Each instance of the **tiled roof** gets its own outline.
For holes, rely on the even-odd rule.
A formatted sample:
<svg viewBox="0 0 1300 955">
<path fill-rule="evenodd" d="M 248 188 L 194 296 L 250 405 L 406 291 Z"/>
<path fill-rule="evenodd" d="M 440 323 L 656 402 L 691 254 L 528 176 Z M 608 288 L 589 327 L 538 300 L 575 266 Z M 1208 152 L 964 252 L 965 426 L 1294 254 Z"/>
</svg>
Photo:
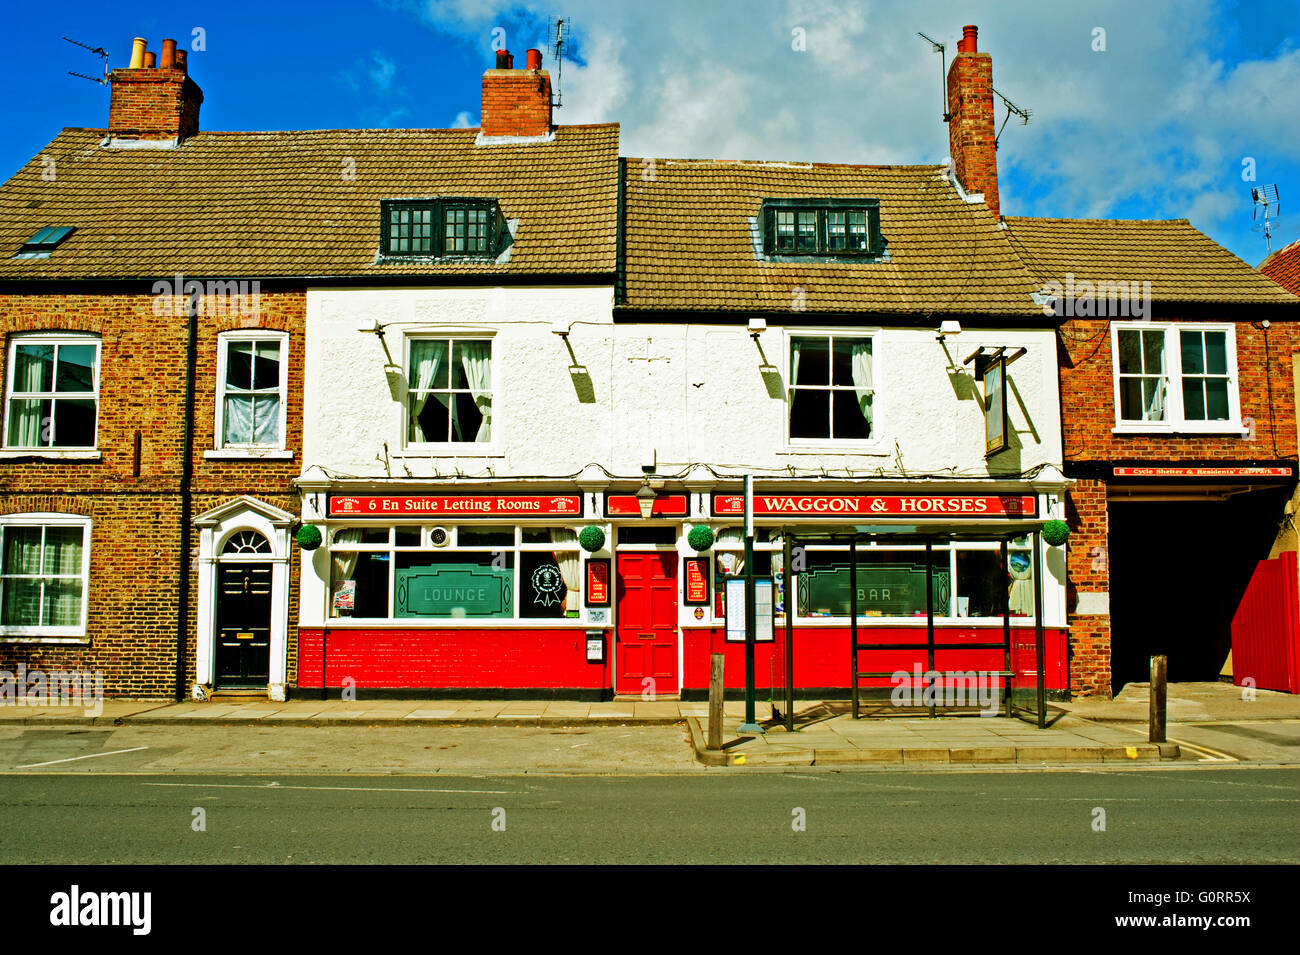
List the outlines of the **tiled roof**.
<svg viewBox="0 0 1300 955">
<path fill-rule="evenodd" d="M 1258 270 L 1294 293 L 1300 296 L 1300 239 L 1272 253 L 1259 265 Z"/>
<path fill-rule="evenodd" d="M 1043 317 L 1030 296 L 1038 287 L 984 204 L 963 202 L 938 166 L 870 166 L 656 159 L 626 160 L 626 306 L 652 310 L 753 310 L 852 313 L 969 313 Z M 888 260 L 876 262 L 821 263 L 765 261 L 756 247 L 757 220 L 764 198 L 878 198 Z"/>
<path fill-rule="evenodd" d="M 180 273 L 198 277 L 341 276 L 358 277 L 411 274 L 614 273 L 616 263 L 618 125 L 557 127 L 552 142 L 475 145 L 476 130 L 335 130 L 296 132 L 199 133 L 170 151 L 104 148 L 104 130 L 66 129 L 0 189 L 0 279 L 148 279 Z M 520 221 L 508 259 L 505 263 L 376 263 L 381 199 L 437 195 L 497 198 L 505 218 Z M 77 230 L 47 259 L 14 260 L 10 257 L 41 227 L 73 225 Z"/>
<path fill-rule="evenodd" d="M 1297 304 L 1297 300 L 1184 220 L 1055 219 L 1051 218 L 1006 217 L 1009 239 L 1040 283 L 1055 281 L 1066 286 L 1068 274 L 1077 282 L 1150 282 L 1153 301 L 1261 304 Z"/>
</svg>

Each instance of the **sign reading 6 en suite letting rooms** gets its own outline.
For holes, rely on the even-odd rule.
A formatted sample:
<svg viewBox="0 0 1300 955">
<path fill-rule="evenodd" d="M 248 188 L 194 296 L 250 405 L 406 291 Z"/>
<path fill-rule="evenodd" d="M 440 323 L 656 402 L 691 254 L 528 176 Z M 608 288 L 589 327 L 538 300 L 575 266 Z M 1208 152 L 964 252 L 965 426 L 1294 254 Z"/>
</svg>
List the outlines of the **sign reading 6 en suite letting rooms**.
<svg viewBox="0 0 1300 955">
<path fill-rule="evenodd" d="M 856 517 L 913 517 L 920 516 L 953 517 L 1033 517 L 1036 513 L 1037 497 L 1014 495 L 983 496 L 963 495 L 888 495 L 764 494 L 753 497 L 755 515 L 790 515 L 833 518 Z M 713 494 L 713 516 L 744 516 L 744 496 L 740 494 Z"/>
</svg>

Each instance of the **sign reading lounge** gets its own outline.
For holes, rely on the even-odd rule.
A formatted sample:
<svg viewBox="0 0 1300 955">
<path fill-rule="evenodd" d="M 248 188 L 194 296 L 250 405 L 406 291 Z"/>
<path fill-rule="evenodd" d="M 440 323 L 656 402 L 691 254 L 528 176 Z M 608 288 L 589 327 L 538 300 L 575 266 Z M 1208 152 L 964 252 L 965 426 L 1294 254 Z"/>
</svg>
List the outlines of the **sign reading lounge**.
<svg viewBox="0 0 1300 955">
<path fill-rule="evenodd" d="M 1013 517 L 1032 516 L 1036 514 L 1037 502 L 1035 496 L 909 495 L 848 495 L 767 494 L 754 496 L 754 515 L 793 515 L 819 517 L 936 515 L 958 517 L 990 516 L 997 517 Z M 714 493 L 712 501 L 713 516 L 744 516 L 744 496 L 740 494 L 726 494 Z"/>
</svg>

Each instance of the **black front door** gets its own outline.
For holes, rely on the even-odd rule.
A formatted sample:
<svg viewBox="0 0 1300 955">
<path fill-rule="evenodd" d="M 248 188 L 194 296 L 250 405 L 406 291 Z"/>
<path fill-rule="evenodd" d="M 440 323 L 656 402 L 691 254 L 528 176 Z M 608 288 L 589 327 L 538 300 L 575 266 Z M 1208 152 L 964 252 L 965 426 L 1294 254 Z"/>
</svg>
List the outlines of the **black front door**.
<svg viewBox="0 0 1300 955">
<path fill-rule="evenodd" d="M 272 565 L 259 563 L 224 563 L 218 565 L 216 680 L 217 687 L 244 687 L 265 686 L 269 678 Z"/>
</svg>

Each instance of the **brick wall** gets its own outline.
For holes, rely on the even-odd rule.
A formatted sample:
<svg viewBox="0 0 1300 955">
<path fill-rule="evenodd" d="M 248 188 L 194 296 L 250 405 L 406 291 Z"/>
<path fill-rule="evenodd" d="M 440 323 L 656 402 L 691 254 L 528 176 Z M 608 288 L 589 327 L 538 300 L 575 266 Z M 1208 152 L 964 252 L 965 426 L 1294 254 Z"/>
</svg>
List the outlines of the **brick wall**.
<svg viewBox="0 0 1300 955">
<path fill-rule="evenodd" d="M 1076 694 L 1109 696 L 1111 692 L 1110 642 L 1111 638 L 1110 617 L 1108 613 L 1077 613 L 1080 594 L 1109 594 L 1108 545 L 1109 522 L 1106 484 L 1095 480 L 1079 480 L 1066 495 L 1066 518 L 1071 530 L 1067 551 L 1067 619 L 1070 635 L 1069 679 L 1071 692 Z"/>
<path fill-rule="evenodd" d="M 117 137 L 140 139 L 183 139 L 198 132 L 200 108 L 204 97 L 197 84 L 179 69 L 137 68 L 114 70 L 111 75 L 111 88 L 109 132 Z"/>
<path fill-rule="evenodd" d="M 1116 423 L 1111 328 L 1108 320 L 1069 319 L 1060 326 L 1060 372 L 1064 454 L 1066 461 L 1137 459 L 1155 462 L 1204 459 L 1240 460 L 1293 458 L 1297 454 L 1294 391 L 1292 383 L 1291 355 L 1300 349 L 1300 323 L 1274 321 L 1267 331 L 1227 311 L 1194 321 L 1235 322 L 1238 388 L 1242 418 L 1253 423 L 1253 435 L 1122 435 L 1112 433 Z"/>
<path fill-rule="evenodd" d="M 0 639 L 0 669 L 11 670 L 19 663 L 42 669 L 103 669 L 106 694 L 165 698 L 174 692 L 179 578 L 187 323 L 148 294 L 74 295 L 0 295 L 0 329 L 7 345 L 0 355 L 0 381 L 7 381 L 8 344 L 14 333 L 71 330 L 97 334 L 101 340 L 97 460 L 25 458 L 0 460 L 0 515 L 44 511 L 89 516 L 92 520 L 87 643 L 78 645 L 13 643 Z M 300 506 L 288 483 L 301 467 L 303 335 L 305 291 L 263 293 L 256 316 L 221 310 L 209 299 L 200 300 L 195 397 L 193 511 L 194 515 L 246 494 L 295 514 Z M 203 451 L 213 449 L 218 333 L 247 326 L 289 332 L 286 437 L 294 460 L 204 460 Z M 193 533 L 189 574 L 191 603 L 185 663 L 191 673 L 195 654 L 198 534 Z M 296 620 L 297 559 L 290 559 L 289 621 Z M 290 682 L 296 658 L 296 633 L 289 627 Z"/>
<path fill-rule="evenodd" d="M 950 149 L 955 175 L 968 192 L 982 193 L 991 212 L 997 217 L 1000 213 L 996 160 L 996 143 L 991 58 L 987 53 L 975 52 L 975 27 L 966 27 L 967 36 L 949 68 L 947 79 Z M 961 52 L 968 43 L 970 52 Z"/>
<path fill-rule="evenodd" d="M 538 136 L 548 134 L 552 129 L 551 86 L 547 71 L 494 69 L 485 72 L 483 78 L 480 127 L 484 136 L 516 135 L 521 136 Z"/>
</svg>

